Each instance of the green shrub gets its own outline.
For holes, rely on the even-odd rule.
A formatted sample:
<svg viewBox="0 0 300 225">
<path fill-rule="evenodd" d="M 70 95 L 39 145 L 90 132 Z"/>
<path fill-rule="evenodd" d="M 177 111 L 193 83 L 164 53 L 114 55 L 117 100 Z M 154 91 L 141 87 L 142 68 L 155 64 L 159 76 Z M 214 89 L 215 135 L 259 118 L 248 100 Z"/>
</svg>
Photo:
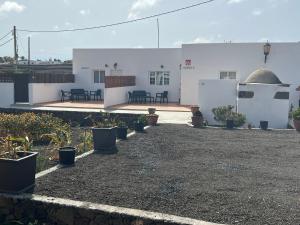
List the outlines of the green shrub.
<svg viewBox="0 0 300 225">
<path fill-rule="evenodd" d="M 292 113 L 293 119 L 298 120 L 300 120 L 300 108 L 299 108 Z"/>
<path fill-rule="evenodd" d="M 223 106 L 211 109 L 214 115 L 214 119 L 219 122 L 220 122 L 224 125 L 226 124 L 226 120 L 233 120 L 236 127 L 239 127 L 245 124 L 246 120 L 246 118 L 244 114 L 238 113 L 232 111 L 234 107 L 230 105 L 226 106 Z"/>
<path fill-rule="evenodd" d="M 0 136 L 5 136 L 10 135 L 20 137 L 28 136 L 31 140 L 36 141 L 41 141 L 41 136 L 45 134 L 54 133 L 62 130 L 68 133 L 71 133 L 70 125 L 65 123 L 60 119 L 50 114 L 38 114 L 30 113 L 14 114 L 10 114 L 0 113 Z"/>
</svg>

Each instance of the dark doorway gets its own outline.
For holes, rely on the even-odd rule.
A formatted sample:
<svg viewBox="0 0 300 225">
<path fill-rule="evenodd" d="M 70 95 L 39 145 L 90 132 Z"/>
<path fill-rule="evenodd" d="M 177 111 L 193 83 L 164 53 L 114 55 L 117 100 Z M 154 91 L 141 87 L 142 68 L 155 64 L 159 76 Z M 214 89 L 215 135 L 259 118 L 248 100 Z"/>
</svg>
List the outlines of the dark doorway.
<svg viewBox="0 0 300 225">
<path fill-rule="evenodd" d="M 29 102 L 29 98 L 28 89 L 29 78 L 28 74 L 16 74 L 14 77 L 14 87 L 15 103 L 25 103 Z"/>
</svg>

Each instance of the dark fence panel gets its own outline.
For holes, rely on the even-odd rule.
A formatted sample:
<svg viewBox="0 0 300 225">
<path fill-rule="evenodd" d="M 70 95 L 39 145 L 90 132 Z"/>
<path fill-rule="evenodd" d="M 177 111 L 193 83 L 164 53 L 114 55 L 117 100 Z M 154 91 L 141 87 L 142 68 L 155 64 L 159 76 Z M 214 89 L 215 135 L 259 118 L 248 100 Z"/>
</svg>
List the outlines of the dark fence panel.
<svg viewBox="0 0 300 225">
<path fill-rule="evenodd" d="M 106 76 L 105 79 L 105 88 L 125 87 L 130 86 L 135 86 L 136 84 L 136 77 L 134 76 Z"/>
</svg>

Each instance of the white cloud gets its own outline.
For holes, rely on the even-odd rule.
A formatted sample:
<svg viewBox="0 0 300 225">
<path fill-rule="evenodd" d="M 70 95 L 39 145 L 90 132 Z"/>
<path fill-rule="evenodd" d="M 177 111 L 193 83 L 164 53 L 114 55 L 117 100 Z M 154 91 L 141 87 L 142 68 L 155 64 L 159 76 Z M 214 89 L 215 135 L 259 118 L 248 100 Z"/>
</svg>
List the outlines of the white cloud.
<svg viewBox="0 0 300 225">
<path fill-rule="evenodd" d="M 256 16 L 260 16 L 261 15 L 263 11 L 259 9 L 256 9 L 252 11 L 252 15 Z"/>
<path fill-rule="evenodd" d="M 6 1 L 1 4 L 0 5 L 0 13 L 3 12 L 15 12 L 19 13 L 23 11 L 26 7 L 25 6 L 13 1 Z"/>
<path fill-rule="evenodd" d="M 128 18 L 129 19 L 137 19 L 141 11 L 146 10 L 146 9 L 154 7 L 160 0 L 135 0 L 135 1 L 132 5 L 129 11 Z"/>
<path fill-rule="evenodd" d="M 116 36 L 117 34 L 118 33 L 114 30 L 112 30 L 111 33 L 113 36 Z"/>
<path fill-rule="evenodd" d="M 88 9 L 83 9 L 79 11 L 80 14 L 84 16 L 90 14 L 90 10 Z"/>
<path fill-rule="evenodd" d="M 228 0 L 227 3 L 229 4 L 233 4 L 240 3 L 246 0 Z"/>
</svg>

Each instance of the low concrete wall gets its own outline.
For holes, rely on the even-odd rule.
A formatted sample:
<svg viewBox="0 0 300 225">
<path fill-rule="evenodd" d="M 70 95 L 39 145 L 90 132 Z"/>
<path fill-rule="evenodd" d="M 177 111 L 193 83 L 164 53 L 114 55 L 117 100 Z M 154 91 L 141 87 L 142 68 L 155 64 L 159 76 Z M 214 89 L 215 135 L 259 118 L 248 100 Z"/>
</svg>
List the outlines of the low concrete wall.
<svg viewBox="0 0 300 225">
<path fill-rule="evenodd" d="M 104 108 L 107 108 L 111 106 L 126 103 L 128 100 L 128 91 L 132 91 L 136 89 L 136 86 L 130 86 L 126 87 L 122 87 L 110 88 L 105 88 L 104 93 L 105 98 L 104 99 Z"/>
<path fill-rule="evenodd" d="M 46 102 L 56 101 L 60 100 L 60 91 L 63 90 L 68 91 L 75 85 L 72 83 L 30 83 L 29 86 L 29 102 L 30 104 L 34 104 Z"/>
<path fill-rule="evenodd" d="M 12 196 L 6 195 L 0 195 L 0 225 L 8 221 L 19 220 L 26 224 L 36 220 L 40 223 L 67 225 L 104 225 L 108 224 L 115 225 L 191 225 L 212 225 L 214 224 L 198 220 L 165 214 L 125 208 L 111 206 L 63 199 L 34 195 Z"/>
<path fill-rule="evenodd" d="M 0 83 L 0 107 L 2 107 L 6 108 L 11 106 L 11 104 L 14 104 L 14 83 Z"/>
</svg>

